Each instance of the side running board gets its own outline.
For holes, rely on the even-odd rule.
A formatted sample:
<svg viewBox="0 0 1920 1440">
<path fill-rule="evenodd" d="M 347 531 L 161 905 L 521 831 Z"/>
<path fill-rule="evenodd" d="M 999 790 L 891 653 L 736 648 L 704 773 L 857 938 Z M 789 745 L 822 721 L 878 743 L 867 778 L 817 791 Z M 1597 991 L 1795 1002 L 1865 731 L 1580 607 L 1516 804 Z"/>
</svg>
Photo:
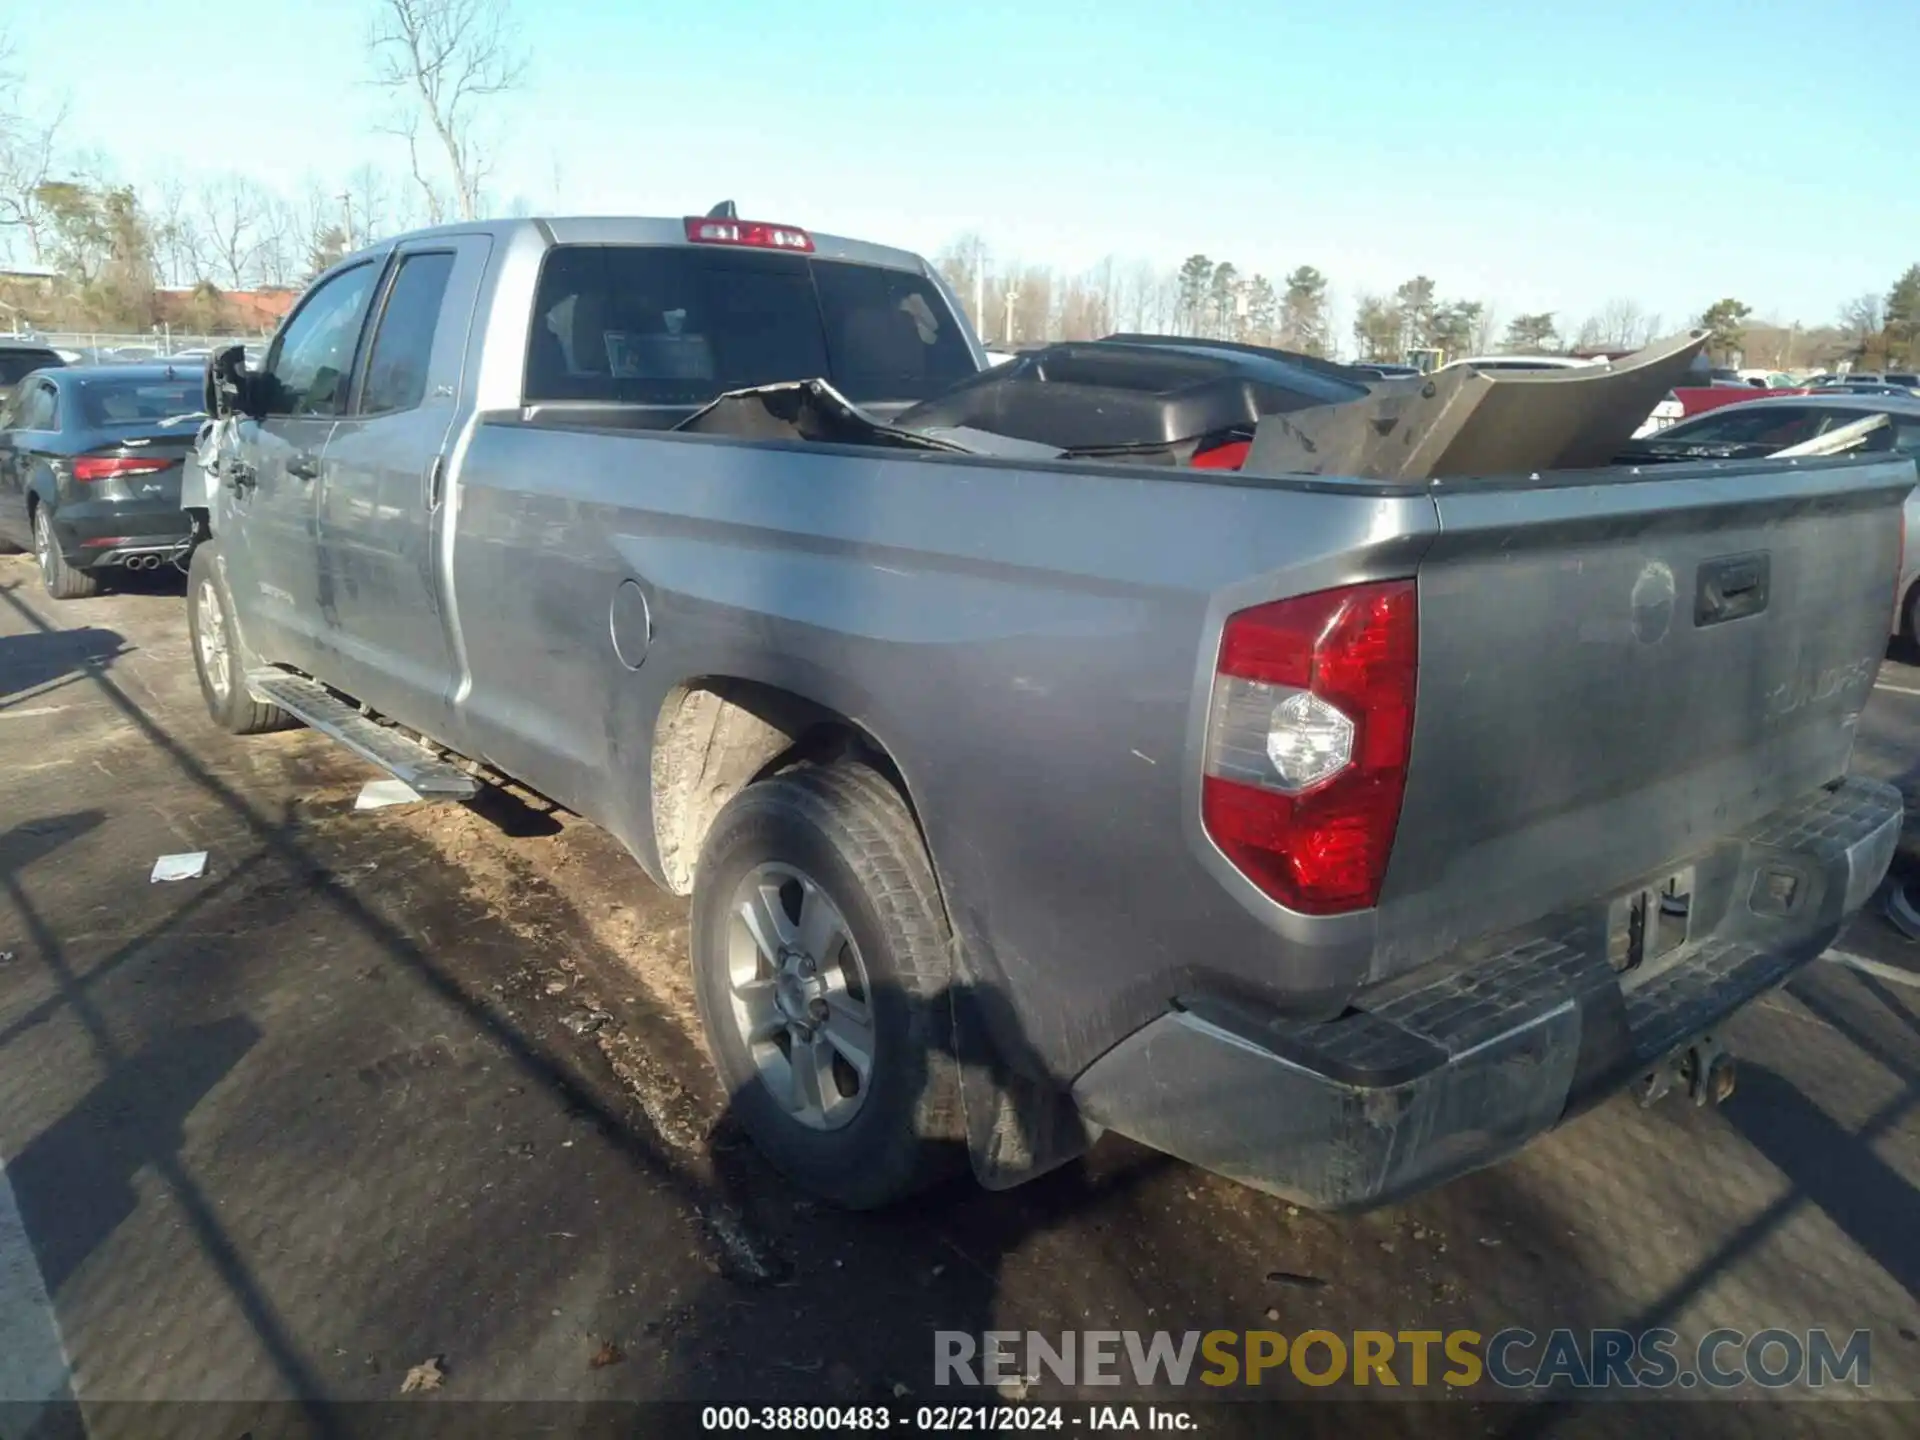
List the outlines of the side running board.
<svg viewBox="0 0 1920 1440">
<path fill-rule="evenodd" d="M 280 670 L 268 668 L 248 672 L 245 683 L 255 699 L 275 705 L 411 787 L 418 794 L 427 799 L 466 799 L 476 794 L 480 783 L 472 776 L 434 755 L 425 747 L 376 722 L 340 700 L 318 682 Z"/>
</svg>

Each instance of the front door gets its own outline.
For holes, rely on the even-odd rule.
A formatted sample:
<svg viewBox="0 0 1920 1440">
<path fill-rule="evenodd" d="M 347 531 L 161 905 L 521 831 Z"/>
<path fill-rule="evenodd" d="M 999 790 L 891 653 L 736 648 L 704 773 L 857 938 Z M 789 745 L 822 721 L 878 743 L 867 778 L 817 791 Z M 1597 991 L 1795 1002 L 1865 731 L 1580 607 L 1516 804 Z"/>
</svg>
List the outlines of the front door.
<svg viewBox="0 0 1920 1440">
<path fill-rule="evenodd" d="M 320 506 L 320 586 L 328 598 L 323 641 L 335 658 L 341 688 L 394 719 L 452 744 L 450 696 L 456 673 L 450 599 L 441 582 L 440 543 L 445 517 L 445 453 L 457 419 L 470 325 L 492 245 L 488 237 L 473 235 L 420 241 L 399 248 L 378 298 L 349 404 L 326 446 Z"/>
<path fill-rule="evenodd" d="M 320 584 L 317 487 L 323 455 L 340 411 L 345 407 L 359 337 L 382 270 L 379 260 L 367 260 L 333 274 L 309 292 L 271 345 L 258 386 L 262 416 L 242 420 L 236 428 L 236 453 L 243 466 L 230 503 L 223 507 L 217 527 L 235 529 L 238 543 L 222 545 L 231 590 L 252 648 L 264 659 L 322 674 L 322 614 L 328 602 Z"/>
</svg>

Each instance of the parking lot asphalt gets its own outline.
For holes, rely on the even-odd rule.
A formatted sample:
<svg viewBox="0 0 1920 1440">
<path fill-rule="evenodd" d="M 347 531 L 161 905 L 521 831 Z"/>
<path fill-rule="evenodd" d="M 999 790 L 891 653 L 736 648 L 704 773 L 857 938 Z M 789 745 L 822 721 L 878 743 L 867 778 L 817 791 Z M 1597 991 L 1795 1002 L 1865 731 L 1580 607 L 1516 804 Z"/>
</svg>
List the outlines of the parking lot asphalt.
<svg viewBox="0 0 1920 1440">
<path fill-rule="evenodd" d="M 1003 1195 L 958 1184 L 887 1215 L 845 1216 L 807 1204 L 762 1165 L 728 1125 L 691 1017 L 683 904 L 655 890 L 609 837 L 530 798 L 491 793 L 473 805 L 353 809 L 368 770 L 308 731 L 236 740 L 207 722 L 192 672 L 178 582 L 55 605 L 20 557 L 0 562 L 0 1407 L 73 1396 L 98 1433 L 152 1431 L 152 1416 L 116 1426 L 114 1401 L 396 1398 L 410 1369 L 431 1360 L 444 1381 L 408 1404 L 503 1400 L 952 1398 L 933 1389 L 934 1330 L 1479 1330 L 1665 1326 L 1693 1340 L 1716 1328 L 1872 1331 L 1871 1398 L 1816 1396 L 1783 1412 L 1795 1432 L 1912 1433 L 1920 1387 L 1920 947 L 1868 914 L 1825 960 L 1740 1016 L 1727 1038 L 1742 1059 L 1738 1092 L 1720 1109 L 1615 1100 L 1500 1165 L 1393 1208 L 1349 1219 L 1314 1215 L 1109 1137 L 1082 1163 Z M 1920 669 L 1891 659 L 1861 727 L 1857 765 L 1920 794 Z M 1475 1414 L 1476 1433 L 1554 1434 L 1577 1418 L 1551 1404 L 1497 1404 Z M 1433 1416 L 1376 1387 L 1369 1427 L 1426 1431 Z M 1728 1432 L 1783 1433 L 1781 1421 L 1721 1397 L 1700 1402 Z M 151 884 L 157 856 L 207 851 L 201 878 Z M 1632 1433 L 1632 1406 L 1614 1406 L 1598 1428 Z M 7 1440 L 32 1416 L 0 1409 Z"/>
</svg>

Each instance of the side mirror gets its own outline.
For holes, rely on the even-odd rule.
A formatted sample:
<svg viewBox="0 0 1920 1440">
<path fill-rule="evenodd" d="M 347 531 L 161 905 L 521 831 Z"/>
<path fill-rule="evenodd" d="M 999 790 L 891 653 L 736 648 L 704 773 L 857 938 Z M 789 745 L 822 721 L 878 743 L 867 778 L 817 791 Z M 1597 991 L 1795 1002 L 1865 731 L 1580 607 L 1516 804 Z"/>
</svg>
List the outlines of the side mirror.
<svg viewBox="0 0 1920 1440">
<path fill-rule="evenodd" d="M 204 408 L 207 414 L 217 419 L 233 415 L 257 417 L 262 413 L 258 401 L 259 377 L 247 369 L 244 346 L 234 345 L 219 349 L 209 358 L 204 385 Z"/>
</svg>

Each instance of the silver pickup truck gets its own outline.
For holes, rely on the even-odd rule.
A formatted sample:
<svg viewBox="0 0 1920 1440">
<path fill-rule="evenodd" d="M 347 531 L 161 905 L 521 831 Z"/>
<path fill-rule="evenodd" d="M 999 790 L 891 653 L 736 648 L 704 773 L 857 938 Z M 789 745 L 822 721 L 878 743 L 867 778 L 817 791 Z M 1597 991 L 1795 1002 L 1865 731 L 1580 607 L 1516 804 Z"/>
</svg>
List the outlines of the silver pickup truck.
<svg viewBox="0 0 1920 1440">
<path fill-rule="evenodd" d="M 1911 459 L 1763 461 L 1393 483 L 875 442 L 750 406 L 732 427 L 693 423 L 725 394 L 801 378 L 884 421 L 976 374 L 984 356 L 935 271 L 913 255 L 780 226 L 714 219 L 505 221 L 415 233 L 350 257 L 315 282 L 254 372 L 229 353 L 212 365 L 213 486 L 188 589 L 194 652 L 210 713 L 234 733 L 312 723 L 431 794 L 463 794 L 475 766 L 508 775 L 611 831 L 655 882 L 692 897 L 691 961 L 709 1047 L 741 1125 L 796 1182 L 850 1207 L 892 1202 L 958 1166 L 1003 1187 L 1072 1159 L 1106 1128 L 1310 1206 L 1361 1209 L 1486 1164 L 1625 1085 L 1726 1092 L 1722 1022 L 1823 951 L 1884 876 L 1903 818 L 1895 790 L 1847 773 L 1857 722 L 1883 656 Z"/>
</svg>

